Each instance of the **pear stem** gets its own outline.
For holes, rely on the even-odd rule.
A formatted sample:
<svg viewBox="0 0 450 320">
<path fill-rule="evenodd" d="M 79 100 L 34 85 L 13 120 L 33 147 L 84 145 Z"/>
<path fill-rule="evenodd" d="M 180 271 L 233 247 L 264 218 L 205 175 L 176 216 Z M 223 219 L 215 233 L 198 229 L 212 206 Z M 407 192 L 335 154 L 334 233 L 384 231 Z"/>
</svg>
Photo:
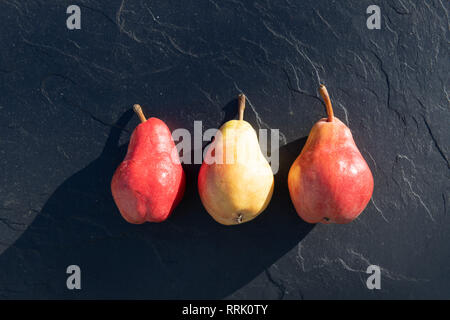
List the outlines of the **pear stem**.
<svg viewBox="0 0 450 320">
<path fill-rule="evenodd" d="M 244 94 L 242 93 L 238 95 L 239 111 L 238 109 L 239 115 L 239 120 L 243 120 L 244 112 L 245 108 L 245 104 L 246 98 Z"/>
<path fill-rule="evenodd" d="M 332 106 L 330 98 L 328 92 L 326 88 L 323 84 L 321 84 L 319 90 L 320 93 L 324 101 L 326 106 L 326 110 L 328 117 L 328 122 L 332 122 L 333 120 L 334 115 Z"/>
<path fill-rule="evenodd" d="M 140 105 L 138 104 L 134 104 L 133 109 L 134 111 L 138 116 L 141 122 L 142 123 L 143 123 L 147 120 L 144 114 Z"/>
</svg>

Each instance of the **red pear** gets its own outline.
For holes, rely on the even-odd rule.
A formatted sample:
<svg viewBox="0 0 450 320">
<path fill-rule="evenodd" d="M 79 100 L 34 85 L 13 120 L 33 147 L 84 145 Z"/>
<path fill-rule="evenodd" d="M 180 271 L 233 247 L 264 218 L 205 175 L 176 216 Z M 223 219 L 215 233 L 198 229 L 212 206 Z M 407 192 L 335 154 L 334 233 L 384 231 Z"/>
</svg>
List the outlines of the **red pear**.
<svg viewBox="0 0 450 320">
<path fill-rule="evenodd" d="M 320 92 L 325 102 L 328 118 L 321 119 L 313 126 L 306 143 L 300 154 L 291 167 L 288 176 L 288 185 L 291 198 L 298 215 L 308 223 L 336 223 L 340 224 L 347 223 L 353 220 L 364 210 L 372 195 L 374 184 L 371 171 L 356 145 L 349 128 L 342 122 L 334 116 L 330 99 L 325 86 L 321 85 Z"/>
<path fill-rule="evenodd" d="M 183 196 L 185 188 L 185 176 L 170 130 L 162 120 L 155 118 L 146 119 L 139 105 L 134 105 L 134 109 L 142 122 L 136 127 L 131 136 L 126 157 L 116 170 L 112 178 L 111 189 L 114 200 L 120 212 L 125 220 L 134 224 L 140 224 L 146 222 L 162 222 L 168 218 Z"/>
</svg>

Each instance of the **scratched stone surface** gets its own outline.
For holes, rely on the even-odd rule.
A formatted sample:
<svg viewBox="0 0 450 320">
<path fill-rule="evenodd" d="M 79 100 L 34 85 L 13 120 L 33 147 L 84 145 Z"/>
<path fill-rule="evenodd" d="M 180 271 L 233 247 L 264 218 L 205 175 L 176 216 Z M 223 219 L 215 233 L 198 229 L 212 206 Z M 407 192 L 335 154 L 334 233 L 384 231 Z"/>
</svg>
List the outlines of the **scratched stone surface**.
<svg viewBox="0 0 450 320">
<path fill-rule="evenodd" d="M 242 0 L 178 1 L 76 1 L 81 10 L 81 30 L 68 30 L 66 25 L 68 1 L 7 1 L 0 3 L 0 299 L 25 298 L 118 298 L 151 299 L 182 298 L 221 299 L 311 299 L 450 298 L 450 256 L 449 73 L 449 2 L 444 0 L 422 1 L 246 1 Z M 280 128 L 280 165 L 273 198 L 267 210 L 251 223 L 228 228 L 215 223 L 201 206 L 196 187 L 198 165 L 184 164 L 188 179 L 186 196 L 168 221 L 161 224 L 127 225 L 112 202 L 109 185 L 114 170 L 123 157 L 130 134 L 139 121 L 129 108 L 139 102 L 147 115 L 161 118 L 171 129 L 186 128 L 193 132 L 194 121 L 203 121 L 203 129 L 216 128 L 236 115 L 236 95 L 243 91 L 249 99 L 245 117 L 256 128 Z M 325 114 L 317 90 L 320 81 L 326 84 L 333 102 L 336 116 L 348 124 L 360 149 L 374 175 L 375 187 L 372 200 L 359 218 L 348 225 L 308 225 L 296 215 L 288 195 L 286 180 L 288 168 L 298 155 L 313 124 Z M 66 289 L 66 267 L 73 264 L 80 266 L 82 290 Z M 381 30 L 368 30 L 366 8 L 373 3 L 381 7 Z M 381 290 L 366 289 L 367 267 L 373 264 L 381 267 Z"/>
</svg>

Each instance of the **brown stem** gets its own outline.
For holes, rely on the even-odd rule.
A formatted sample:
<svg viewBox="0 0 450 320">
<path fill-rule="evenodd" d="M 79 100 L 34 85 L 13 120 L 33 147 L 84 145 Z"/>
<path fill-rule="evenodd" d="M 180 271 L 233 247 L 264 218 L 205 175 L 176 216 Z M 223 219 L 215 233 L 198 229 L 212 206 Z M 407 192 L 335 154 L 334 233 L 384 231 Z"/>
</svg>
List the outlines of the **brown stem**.
<svg viewBox="0 0 450 320">
<path fill-rule="evenodd" d="M 239 109 L 239 120 L 243 120 L 243 117 L 245 108 L 245 104 L 246 98 L 244 94 L 242 93 L 238 95 Z"/>
<path fill-rule="evenodd" d="M 328 92 L 326 88 L 323 84 L 321 84 L 319 90 L 320 93 L 324 101 L 326 106 L 326 110 L 328 117 L 328 122 L 332 122 L 333 120 L 334 115 L 332 106 L 330 98 Z"/>
<path fill-rule="evenodd" d="M 133 109 L 134 111 L 138 116 L 141 122 L 142 123 L 143 123 L 148 119 L 146 119 L 141 107 L 139 104 L 134 104 Z"/>
</svg>

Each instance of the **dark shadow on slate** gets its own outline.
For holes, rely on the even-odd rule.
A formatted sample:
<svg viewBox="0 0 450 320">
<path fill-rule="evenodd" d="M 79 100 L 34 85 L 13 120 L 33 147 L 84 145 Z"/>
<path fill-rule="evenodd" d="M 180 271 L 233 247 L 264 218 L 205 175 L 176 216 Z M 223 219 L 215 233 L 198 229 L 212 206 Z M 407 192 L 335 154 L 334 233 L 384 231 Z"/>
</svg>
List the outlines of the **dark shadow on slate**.
<svg viewBox="0 0 450 320">
<path fill-rule="evenodd" d="M 238 101 L 238 99 L 236 98 L 232 100 L 226 105 L 226 106 L 221 109 L 225 112 L 224 117 L 224 118 L 222 122 L 219 127 L 219 128 L 228 121 L 230 120 L 237 119 Z"/>
<path fill-rule="evenodd" d="M 103 152 L 100 157 L 65 181 L 49 199 L 30 227 L 25 231 L 21 238 L 0 257 L 0 269 L 9 274 L 7 283 L 11 286 L 8 298 L 20 297 L 33 298 L 124 298 L 147 299 L 186 298 L 213 299 L 223 298 L 245 285 L 294 247 L 306 236 L 313 226 L 302 221 L 295 212 L 290 200 L 287 185 L 287 174 L 290 166 L 297 156 L 307 138 L 299 139 L 280 148 L 280 170 L 276 176 L 274 195 L 268 208 L 254 220 L 239 226 L 225 227 L 215 222 L 203 208 L 197 190 L 197 177 L 200 165 L 184 165 L 187 176 L 187 190 L 181 203 L 167 221 L 159 224 L 148 223 L 140 225 L 132 225 L 125 222 L 120 215 L 113 201 L 110 190 L 111 177 L 126 153 L 126 145 L 117 146 L 120 134 L 120 127 L 124 127 L 133 115 L 130 109 L 121 118 L 111 132 Z M 72 264 L 79 265 L 82 271 L 82 290 L 66 290 L 66 267 Z M 14 269 L 17 264 L 21 264 L 20 272 Z"/>
</svg>

